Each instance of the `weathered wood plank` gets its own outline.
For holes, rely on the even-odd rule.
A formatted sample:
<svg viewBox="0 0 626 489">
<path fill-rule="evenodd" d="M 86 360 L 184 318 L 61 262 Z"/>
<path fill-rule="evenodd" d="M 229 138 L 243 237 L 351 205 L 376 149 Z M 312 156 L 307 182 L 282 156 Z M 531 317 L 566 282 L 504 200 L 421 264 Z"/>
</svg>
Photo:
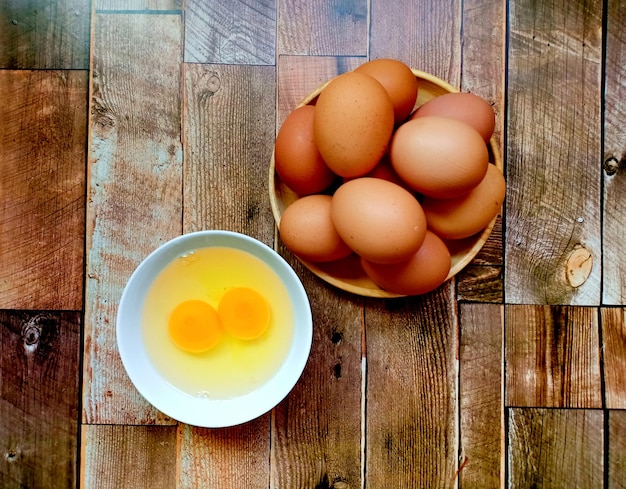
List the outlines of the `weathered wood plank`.
<svg viewBox="0 0 626 489">
<path fill-rule="evenodd" d="M 302 279 L 311 302 L 314 324 L 313 345 L 307 366 L 294 390 L 275 410 L 273 434 L 274 460 L 272 468 L 272 487 L 362 487 L 361 433 L 363 376 L 362 367 L 362 344 L 363 300 L 343 292 L 323 283 L 295 260 L 283 246 L 279 251 L 284 254 Z"/>
<path fill-rule="evenodd" d="M 601 308 L 603 368 L 606 408 L 613 409 L 626 409 L 626 316 L 622 307 L 614 308 Z"/>
<path fill-rule="evenodd" d="M 122 11 L 133 11 L 136 13 L 139 11 L 172 11 L 181 10 L 183 5 L 183 0 L 94 0 L 96 12 L 113 11 L 121 12 Z"/>
<path fill-rule="evenodd" d="M 82 425 L 81 460 L 81 487 L 97 489 L 117 489 L 121 488 L 146 489 L 171 489 L 177 487 L 178 474 L 176 453 L 177 447 L 177 430 L 175 426 L 128 426 L 106 425 Z"/>
<path fill-rule="evenodd" d="M 78 310 L 82 308 L 85 184 L 88 75 L 86 71 L 0 71 L 0 159 L 2 166 L 0 177 L 0 263 L 0 308 L 62 310 Z"/>
<path fill-rule="evenodd" d="M 623 245 L 626 240 L 626 221 L 623 210 L 626 205 L 626 129 L 624 123 L 626 119 L 626 29 L 626 3 L 621 0 L 610 0 L 606 2 L 607 30 L 606 36 L 604 111 L 604 197 L 603 220 L 603 304 L 619 305 L 626 303 L 626 257 L 623 251 Z"/>
<path fill-rule="evenodd" d="M 519 305 L 507 305 L 505 311 L 506 406 L 601 408 L 602 403 L 598 312 L 596 308 Z"/>
<path fill-rule="evenodd" d="M 460 323 L 459 376 L 460 446 L 461 462 L 465 466 L 459 471 L 460 488 L 491 488 L 498 487 L 503 476 L 501 464 L 504 457 L 502 450 L 502 437 L 504 432 L 503 395 L 503 307 L 499 305 L 477 304 L 463 304 L 459 310 Z"/>
<path fill-rule="evenodd" d="M 55 488 L 76 487 L 78 454 L 77 450 L 79 398 L 79 371 L 81 316 L 80 311 L 55 312 L 35 311 L 10 311 L 0 310 L 0 452 L 2 456 L 0 467 L 0 488 L 42 487 Z"/>
<path fill-rule="evenodd" d="M 2 2 L 0 12 L 0 68 L 7 69 L 89 69 L 89 45 L 91 10 L 90 2 L 82 0 L 62 0 L 51 2 L 47 0 L 7 0 Z"/>
<path fill-rule="evenodd" d="M 508 96 L 507 168 L 508 190 L 506 204 L 506 255 L 505 284 L 507 303 L 598 305 L 600 300 L 601 245 L 600 226 L 600 125 L 602 32 L 602 2 L 598 0 L 574 2 L 518 0 L 510 3 L 510 26 Z"/>
<path fill-rule="evenodd" d="M 164 242 L 180 234 L 182 229 L 182 200 L 181 97 L 182 29 L 180 16 L 171 15 L 102 15 L 96 16 L 93 80 L 93 94 L 91 102 L 90 169 L 87 214 L 87 269 L 85 319 L 84 401 L 83 420 L 90 423 L 159 423 L 168 421 L 142 398 L 130 383 L 118 356 L 115 335 L 115 317 L 122 290 L 132 271 L 147 254 Z"/>
<path fill-rule="evenodd" d="M 353 1 L 349 0 L 342 0 L 331 2 L 320 0 L 298 0 L 300 1 L 278 2 L 278 54 L 324 56 L 367 56 L 368 30 L 368 4 L 366 0 Z"/>
<path fill-rule="evenodd" d="M 362 353 L 361 348 L 363 313 L 363 300 L 339 291 L 323 282 L 303 267 L 278 241 L 276 248 L 292 265 L 302 280 L 310 300 L 314 323 L 313 345 L 308 364 L 298 384 L 284 402 L 275 410 L 272 439 L 274 454 L 271 487 L 339 487 L 343 484 L 352 487 L 361 487 L 361 475 Z M 278 72 L 277 128 L 305 95 L 322 83 L 336 75 L 354 68 L 363 62 L 363 58 L 348 58 L 293 56 L 279 56 Z"/>
<path fill-rule="evenodd" d="M 458 455 L 457 416 L 457 321 L 454 312 L 454 293 L 450 285 L 427 295 L 414 298 L 384 301 L 368 301 L 365 314 L 366 326 L 367 353 L 365 479 L 366 487 L 450 488 L 454 481 Z"/>
<path fill-rule="evenodd" d="M 508 459 L 509 479 L 507 488 L 548 488 L 563 487 L 592 488 L 603 487 L 604 461 L 604 413 L 600 410 L 540 409 L 525 408 L 508 410 Z"/>
<path fill-rule="evenodd" d="M 435 9 L 431 1 L 423 0 L 408 2 L 390 2 L 383 0 L 371 0 L 370 59 L 387 57 L 401 60 L 413 68 L 428 72 L 445 80 L 454 86 L 459 87 L 461 72 L 461 44 L 462 2 L 458 0 L 451 0 L 447 2 L 438 2 Z"/>
<path fill-rule="evenodd" d="M 270 487 L 270 421 L 271 415 L 267 414 L 258 419 L 239 426 L 221 429 L 205 429 L 179 424 L 179 446 L 180 468 L 177 489 L 237 487 L 255 489 L 266 489 Z"/>
<path fill-rule="evenodd" d="M 207 2 L 203 0 L 185 0 L 185 39 L 184 58 L 186 62 L 261 65 L 274 65 L 276 54 L 276 0 L 265 0 L 251 3 L 240 0 L 233 0 L 226 2 Z"/>
<path fill-rule="evenodd" d="M 186 86 L 184 200 L 185 204 L 183 228 L 185 232 L 207 229 L 224 229 L 246 233 L 271 246 L 274 239 L 274 229 L 268 194 L 268 174 L 275 133 L 275 106 L 276 94 L 275 67 L 262 66 L 213 65 L 187 65 L 185 77 Z"/>
<path fill-rule="evenodd" d="M 608 418 L 608 447 L 607 451 L 608 459 L 608 466 L 604 468 L 608 473 L 608 488 L 613 489 L 622 489 L 626 488 L 626 479 L 624 475 L 626 468 L 626 411 L 622 410 L 609 410 L 606 415 Z"/>
</svg>

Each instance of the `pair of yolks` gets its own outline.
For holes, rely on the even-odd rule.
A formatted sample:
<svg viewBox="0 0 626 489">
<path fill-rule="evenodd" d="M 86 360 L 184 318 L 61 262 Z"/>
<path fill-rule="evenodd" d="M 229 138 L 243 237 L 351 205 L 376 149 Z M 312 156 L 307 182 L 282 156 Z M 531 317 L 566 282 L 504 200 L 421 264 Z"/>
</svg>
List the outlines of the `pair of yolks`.
<svg viewBox="0 0 626 489">
<path fill-rule="evenodd" d="M 270 307 L 266 300 L 258 293 L 250 288 L 242 287 L 229 289 L 220 300 L 217 310 L 207 302 L 200 300 L 191 300 L 185 301 L 176 306 L 169 318 L 168 327 L 170 336 L 174 343 L 182 349 L 192 353 L 199 353 L 207 351 L 214 347 L 220 339 L 224 331 L 238 339 L 251 340 L 260 337 L 269 326 L 270 318 Z"/>
</svg>

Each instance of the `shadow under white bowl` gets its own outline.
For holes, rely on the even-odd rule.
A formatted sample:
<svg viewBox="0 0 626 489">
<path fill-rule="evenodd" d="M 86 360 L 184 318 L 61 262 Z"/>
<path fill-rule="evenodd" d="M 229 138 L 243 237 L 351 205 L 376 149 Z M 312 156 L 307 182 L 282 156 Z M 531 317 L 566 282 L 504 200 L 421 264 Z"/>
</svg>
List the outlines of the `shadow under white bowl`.
<svg viewBox="0 0 626 489">
<path fill-rule="evenodd" d="M 151 404 L 169 417 L 194 426 L 217 428 L 242 424 L 258 417 L 269 411 L 288 395 L 299 379 L 308 359 L 312 340 L 312 317 L 307 294 L 300 280 L 289 264 L 277 253 L 265 244 L 244 234 L 220 230 L 206 230 L 182 235 L 167 242 L 147 256 L 132 274 L 123 292 L 119 305 L 116 328 L 118 349 L 124 366 L 132 382 L 143 397 Z M 250 253 L 268 265 L 286 286 L 294 311 L 294 336 L 285 361 L 271 379 L 248 394 L 230 399 L 211 399 L 194 396 L 178 389 L 163 378 L 150 359 L 144 345 L 142 331 L 142 312 L 146 295 L 153 281 L 166 265 L 178 257 L 197 249 L 206 247 L 229 247 Z"/>
</svg>

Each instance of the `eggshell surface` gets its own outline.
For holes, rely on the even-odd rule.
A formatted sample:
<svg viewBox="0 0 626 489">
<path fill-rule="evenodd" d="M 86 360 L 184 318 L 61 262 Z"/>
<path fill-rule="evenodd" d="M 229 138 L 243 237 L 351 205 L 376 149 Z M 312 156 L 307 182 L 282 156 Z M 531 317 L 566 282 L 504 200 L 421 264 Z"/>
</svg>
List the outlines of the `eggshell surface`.
<svg viewBox="0 0 626 489">
<path fill-rule="evenodd" d="M 453 198 L 466 194 L 482 180 L 489 164 L 489 156 L 486 144 L 479 133 L 469 125 L 451 118 L 435 116 L 429 116 L 410 120 L 401 125 L 395 132 L 390 145 L 390 159 L 393 167 L 401 178 L 416 191 L 426 195 L 438 198 Z"/>
<path fill-rule="evenodd" d="M 381 83 L 387 92 L 392 102 L 394 109 L 394 115 L 395 123 L 398 124 L 406 119 L 414 108 L 416 102 L 418 91 L 418 84 L 415 76 L 406 64 L 398 60 L 392 59 L 382 58 L 369 61 L 357 67 L 355 71 L 365 73 L 371 76 Z"/>
<path fill-rule="evenodd" d="M 315 107 L 310 105 L 306 105 L 296 109 L 289 114 L 283 123 L 277 135 L 274 151 L 275 163 L 275 169 L 282 181 L 295 192 L 300 195 L 306 195 L 320 192 L 329 187 L 337 176 L 326 165 L 315 143 L 313 133 L 313 122 Z"/>
<path fill-rule="evenodd" d="M 332 198 L 331 209 L 331 217 L 337 231 L 345 243 L 360 256 L 377 263 L 396 263 L 407 259 L 414 254 L 423 242 L 426 231 L 426 220 L 421 206 L 415 197 L 405 189 L 391 182 L 377 178 L 363 177 L 345 182 L 337 189 Z"/>
<path fill-rule="evenodd" d="M 331 196 L 318 194 L 301 197 L 286 208 L 281 218 L 279 232 L 281 239 L 287 248 L 300 258 L 314 262 L 326 262 L 340 259 L 349 255 L 353 252 L 343 241 L 336 230 L 330 216 Z"/>
<path fill-rule="evenodd" d="M 454 199 L 436 199 L 425 197 L 422 201 L 423 209 L 430 229 L 445 239 L 461 239 L 477 233 L 486 227 L 499 212 L 504 201 L 506 189 L 505 179 L 500 169 L 493 165 L 489 165 L 487 172 L 483 180 L 468 195 Z"/>
<path fill-rule="evenodd" d="M 443 241 L 431 231 L 427 231 L 422 245 L 416 253 L 406 261 L 395 264 L 377 264 L 361 258 L 361 264 L 365 272 L 376 285 L 390 292 L 405 295 L 415 295 L 427 293 L 439 287 L 445 280 L 451 268 L 451 259 L 449 251 Z"/>
<path fill-rule="evenodd" d="M 315 141 L 324 161 L 333 172 L 343 177 L 351 177 L 362 176 L 373 169 L 386 151 L 394 128 L 394 109 L 388 94 L 380 83 L 367 74 L 352 71 L 337 76 L 322 90 L 315 105 L 314 128 Z"/>
<path fill-rule="evenodd" d="M 411 115 L 411 119 L 428 116 L 440 116 L 453 118 L 466 123 L 475 128 L 481 135 L 486 143 L 490 139 L 494 131 L 495 125 L 495 114 L 490 104 L 482 98 L 472 93 L 459 92 L 445 94 L 434 98 L 422 105 Z"/>
</svg>

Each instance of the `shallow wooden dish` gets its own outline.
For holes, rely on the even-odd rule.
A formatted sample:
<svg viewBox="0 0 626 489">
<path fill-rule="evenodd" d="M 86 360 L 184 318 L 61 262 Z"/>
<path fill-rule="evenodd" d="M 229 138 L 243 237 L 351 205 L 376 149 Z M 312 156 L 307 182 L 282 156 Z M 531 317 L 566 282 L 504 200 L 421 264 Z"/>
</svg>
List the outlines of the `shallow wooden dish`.
<svg viewBox="0 0 626 489">
<path fill-rule="evenodd" d="M 361 267 L 358 256 L 354 254 L 344 259 L 326 263 L 313 263 L 298 258 L 301 263 L 318 277 L 337 288 L 362 296 L 381 298 L 401 297 L 401 295 L 389 292 L 380 288 L 369 279 Z M 446 243 L 451 253 L 452 265 L 446 281 L 459 273 L 475 257 L 491 234 L 496 218 L 494 218 L 488 226 L 481 232 L 471 237 Z M 282 214 L 286 207 L 298 199 L 297 195 L 281 181 L 275 170 L 274 155 L 272 154 L 269 171 L 269 190 L 271 207 L 277 226 L 279 226 Z M 459 92 L 456 88 L 444 81 L 427 73 L 414 69 L 412 70 L 418 81 L 418 96 L 415 108 L 436 97 L 451 92 Z M 503 166 L 501 154 L 494 137 L 489 143 L 490 162 L 502 170 Z M 330 80 L 315 89 L 303 99 L 297 107 L 309 104 L 314 105 L 318 96 Z"/>
</svg>

